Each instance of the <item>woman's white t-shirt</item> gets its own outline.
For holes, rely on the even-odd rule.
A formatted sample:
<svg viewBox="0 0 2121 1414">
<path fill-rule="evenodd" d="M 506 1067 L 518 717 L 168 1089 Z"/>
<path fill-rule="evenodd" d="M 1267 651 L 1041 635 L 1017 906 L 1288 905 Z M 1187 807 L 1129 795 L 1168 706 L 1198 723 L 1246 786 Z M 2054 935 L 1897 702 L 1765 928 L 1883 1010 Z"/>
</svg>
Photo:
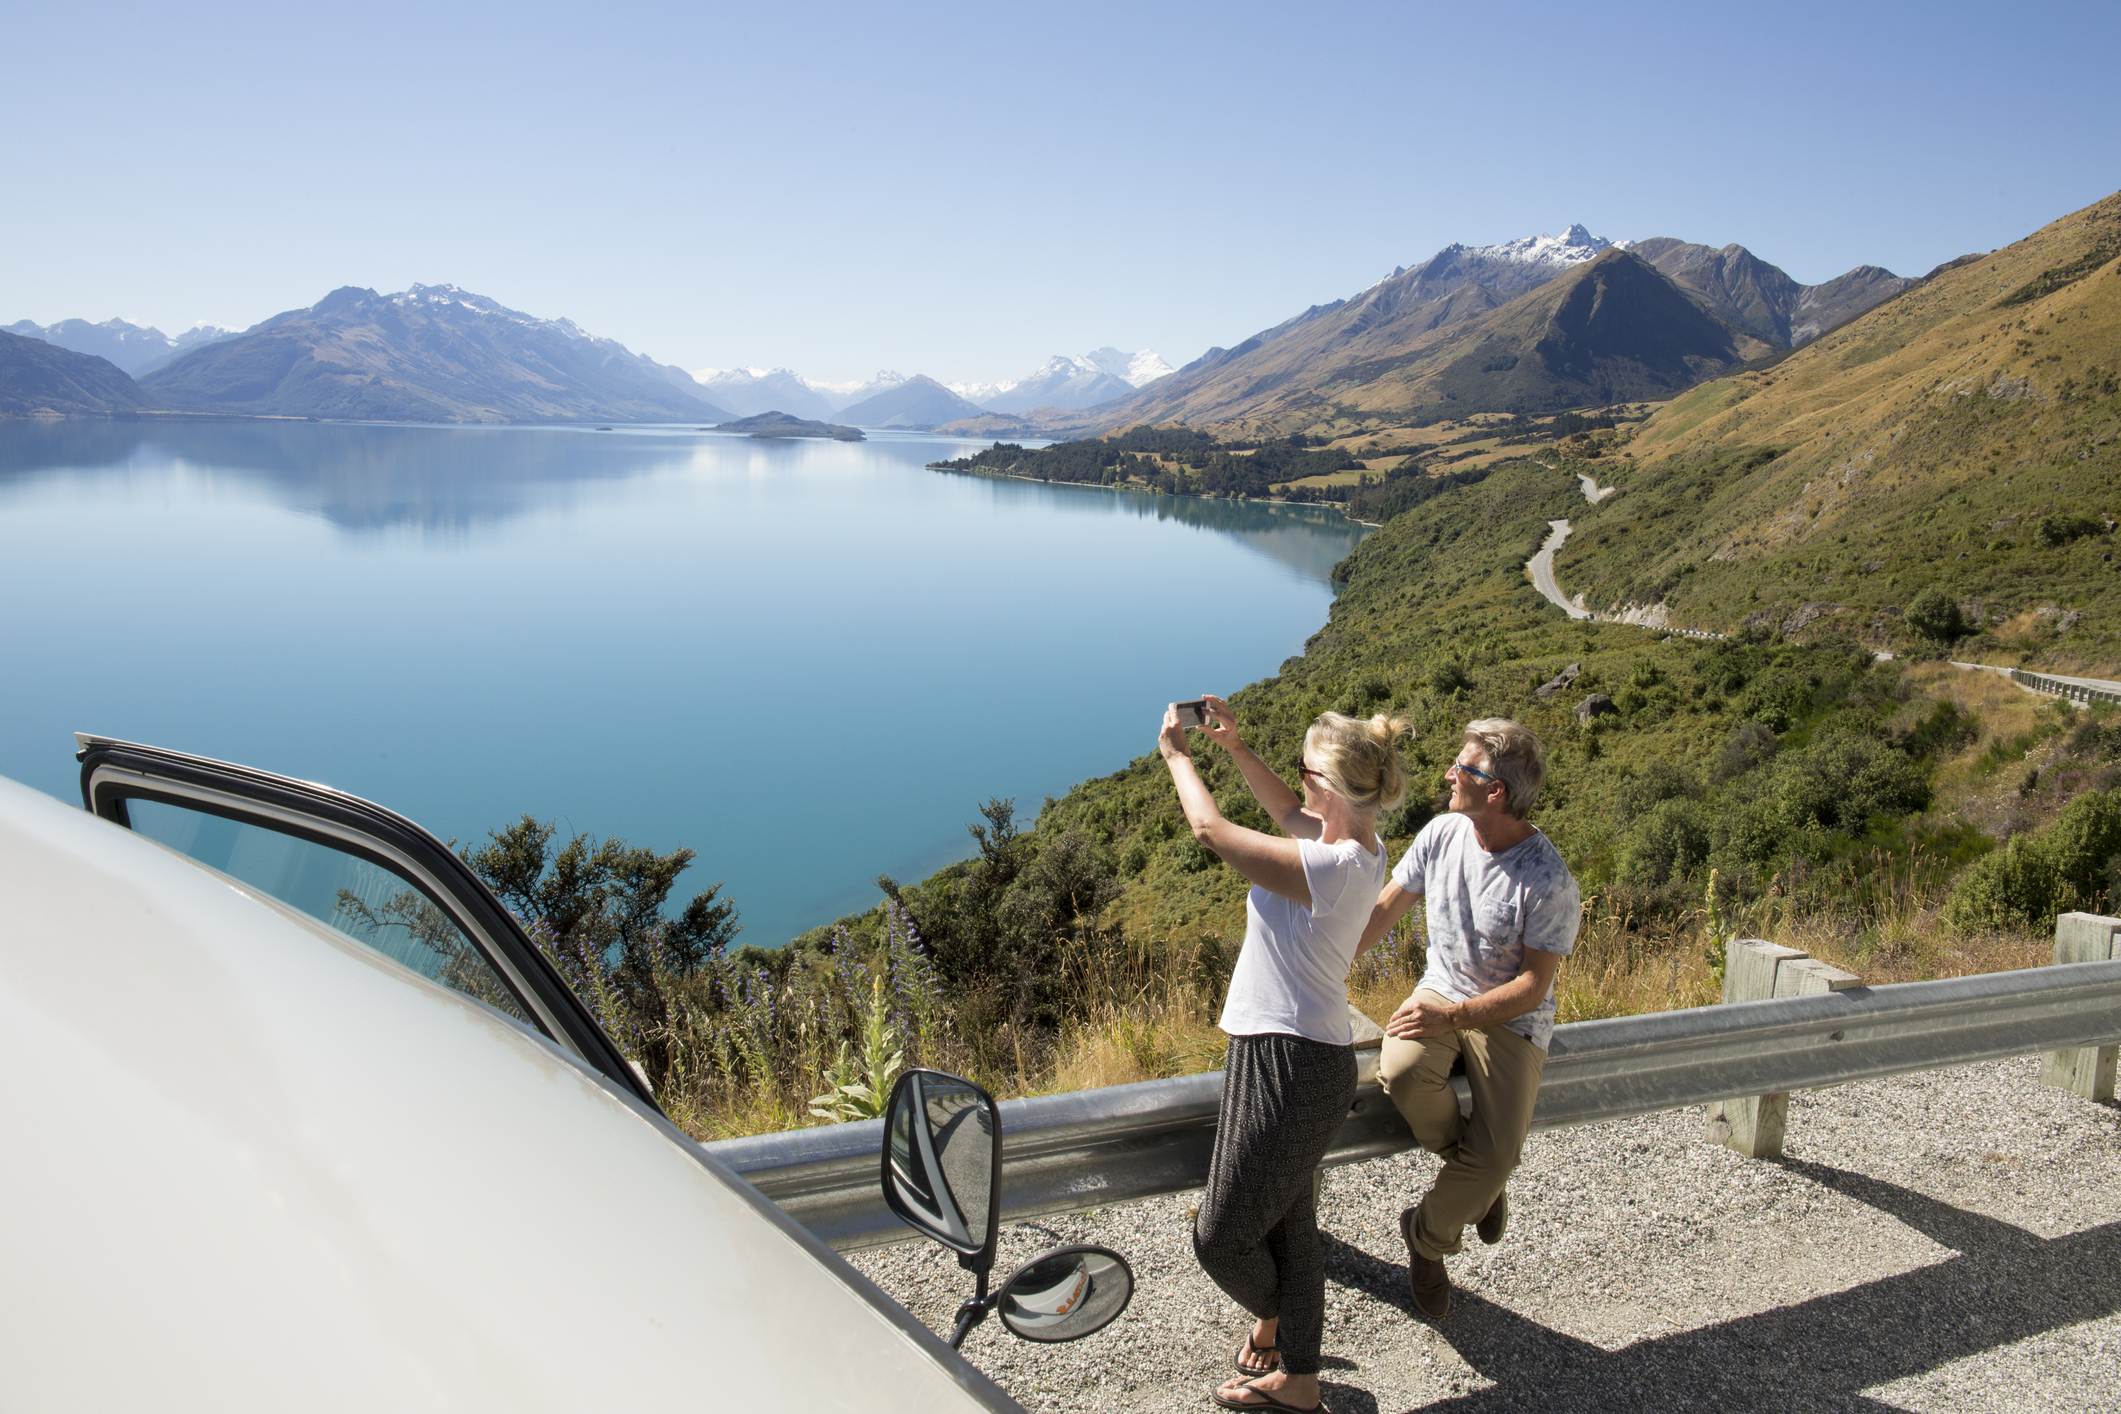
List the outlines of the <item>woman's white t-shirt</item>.
<svg viewBox="0 0 2121 1414">
<path fill-rule="evenodd" d="M 1309 909 L 1257 885 L 1247 898 L 1247 931 L 1218 1025 L 1230 1035 L 1293 1034 L 1334 1046 L 1353 1043 L 1345 983 L 1360 939 L 1387 876 L 1387 860 L 1381 848 L 1374 854 L 1352 838 L 1331 845 L 1301 838 L 1296 842 L 1312 901 Z"/>
</svg>

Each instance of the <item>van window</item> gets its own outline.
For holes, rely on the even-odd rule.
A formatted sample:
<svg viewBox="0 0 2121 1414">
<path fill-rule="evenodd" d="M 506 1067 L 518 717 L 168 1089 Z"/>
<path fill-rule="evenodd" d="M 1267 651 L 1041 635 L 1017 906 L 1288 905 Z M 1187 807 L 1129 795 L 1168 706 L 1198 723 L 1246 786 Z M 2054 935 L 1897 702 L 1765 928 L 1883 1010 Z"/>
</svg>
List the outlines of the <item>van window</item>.
<svg viewBox="0 0 2121 1414">
<path fill-rule="evenodd" d="M 470 996 L 526 1025 L 532 1024 L 495 970 L 456 923 L 427 895 L 395 873 L 357 855 L 249 822 L 238 821 L 166 802 L 135 797 L 125 802 L 132 829 L 325 923 L 409 969 Z"/>
</svg>

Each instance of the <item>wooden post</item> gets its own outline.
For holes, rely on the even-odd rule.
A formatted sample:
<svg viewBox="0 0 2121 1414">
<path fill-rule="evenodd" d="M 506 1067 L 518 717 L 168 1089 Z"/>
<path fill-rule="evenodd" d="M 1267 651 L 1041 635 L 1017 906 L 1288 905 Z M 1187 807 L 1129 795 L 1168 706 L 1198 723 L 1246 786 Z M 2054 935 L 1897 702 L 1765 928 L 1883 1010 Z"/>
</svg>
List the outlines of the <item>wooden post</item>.
<svg viewBox="0 0 2121 1414">
<path fill-rule="evenodd" d="M 1737 940 L 1726 951 L 1723 1002 L 1729 1003 L 1841 991 L 1862 985 L 1858 976 L 1813 959 L 1802 951 L 1758 940 Z M 1732 1099 L 1708 1105 L 1705 1137 L 1750 1158 L 1777 1157 L 1783 1153 L 1789 1101 L 1786 1092 Z"/>
<path fill-rule="evenodd" d="M 2039 1080 L 2044 1085 L 2062 1088 L 2092 1101 L 2113 1101 L 2116 1097 L 2117 1058 L 2121 1058 L 2121 1045 L 2112 1045 L 2081 1047 L 2044 1053 Z M 2117 942 L 2117 933 L 2121 933 L 2121 919 L 2073 911 L 2057 917 L 2053 962 L 2057 965 L 2121 959 L 2121 942 Z"/>
</svg>

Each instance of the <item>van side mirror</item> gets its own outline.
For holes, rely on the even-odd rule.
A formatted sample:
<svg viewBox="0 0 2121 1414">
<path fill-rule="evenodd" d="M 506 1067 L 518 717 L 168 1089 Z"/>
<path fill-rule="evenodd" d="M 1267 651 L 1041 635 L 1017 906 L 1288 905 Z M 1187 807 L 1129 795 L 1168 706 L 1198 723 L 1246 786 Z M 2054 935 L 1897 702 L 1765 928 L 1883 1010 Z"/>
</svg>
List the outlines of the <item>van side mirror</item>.
<svg viewBox="0 0 2121 1414">
<path fill-rule="evenodd" d="M 1119 1253 L 1097 1246 L 1069 1246 L 1041 1253 L 1011 1274 L 998 1290 L 989 1294 L 988 1281 L 998 1242 L 1001 1168 L 1001 1123 L 997 1102 L 975 1083 L 940 1071 L 917 1069 L 901 1074 L 886 1107 L 881 1184 L 888 1207 L 908 1226 L 958 1254 L 961 1267 L 976 1274 L 976 1293 L 961 1304 L 949 1345 L 957 1349 L 970 1331 L 998 1308 L 1005 1327 L 1023 1339 L 1049 1343 L 1077 1339 L 1110 1324 L 1129 1304 L 1134 1284 L 1132 1270 Z"/>
<path fill-rule="evenodd" d="M 938 1071 L 914 1069 L 900 1075 L 887 1106 L 881 1183 L 888 1206 L 907 1226 L 958 1253 L 962 1267 L 982 1274 L 991 1268 L 998 1235 L 1001 1134 L 998 1105 L 983 1089 L 967 1080 Z"/>
</svg>

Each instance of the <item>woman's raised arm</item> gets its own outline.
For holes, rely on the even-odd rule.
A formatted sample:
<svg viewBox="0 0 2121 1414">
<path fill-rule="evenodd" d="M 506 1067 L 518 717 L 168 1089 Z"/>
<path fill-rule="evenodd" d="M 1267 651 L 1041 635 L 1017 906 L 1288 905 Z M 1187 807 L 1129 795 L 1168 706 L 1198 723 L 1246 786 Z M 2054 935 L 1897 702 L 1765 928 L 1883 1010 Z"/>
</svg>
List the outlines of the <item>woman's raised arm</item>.
<svg viewBox="0 0 2121 1414">
<path fill-rule="evenodd" d="M 1226 700 L 1206 694 L 1203 699 L 1209 720 L 1201 731 L 1228 752 L 1263 810 L 1292 838 L 1320 838 L 1323 827 L 1320 819 L 1303 811 L 1301 797 L 1241 740 Z"/>
<path fill-rule="evenodd" d="M 1157 745 L 1170 770 L 1182 807 L 1195 838 L 1246 879 L 1308 909 L 1312 898 L 1295 839 L 1279 839 L 1225 820 L 1194 765 L 1186 742 L 1186 728 L 1180 724 L 1175 704 L 1167 708 Z M 1239 761 L 1250 760 L 1294 801 L 1288 790 L 1248 749 Z M 1227 707 L 1217 699 L 1209 699 L 1220 723 L 1228 721 Z M 1300 814 L 1300 805 L 1295 813 L 1312 824 L 1311 836 L 1316 837 L 1318 822 Z M 1260 803 L 1272 813 L 1265 798 Z"/>
</svg>

